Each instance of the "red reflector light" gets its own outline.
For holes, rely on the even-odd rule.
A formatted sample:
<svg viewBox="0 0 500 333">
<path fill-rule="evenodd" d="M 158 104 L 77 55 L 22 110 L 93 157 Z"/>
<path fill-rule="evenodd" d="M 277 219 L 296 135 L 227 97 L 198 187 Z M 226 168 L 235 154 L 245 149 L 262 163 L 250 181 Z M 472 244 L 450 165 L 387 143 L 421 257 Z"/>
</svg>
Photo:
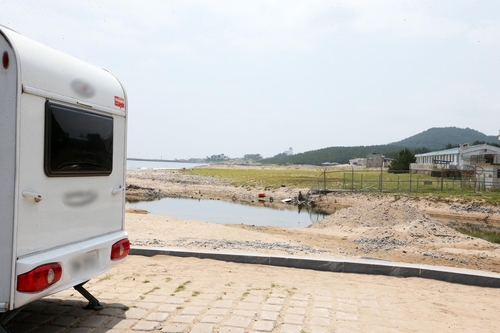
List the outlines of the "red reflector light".
<svg viewBox="0 0 500 333">
<path fill-rule="evenodd" d="M 118 260 L 123 258 L 127 256 L 130 250 L 130 243 L 128 239 L 123 239 L 112 245 L 111 251 L 111 260 Z"/>
<path fill-rule="evenodd" d="M 3 54 L 2 59 L 2 63 L 4 68 L 7 69 L 9 65 L 9 56 L 7 52 L 5 51 Z"/>
<path fill-rule="evenodd" d="M 32 270 L 17 277 L 17 290 L 21 292 L 38 292 L 43 290 L 54 284 L 60 280 L 62 273 L 62 268 L 60 264 L 54 263 L 43 265 Z"/>
</svg>

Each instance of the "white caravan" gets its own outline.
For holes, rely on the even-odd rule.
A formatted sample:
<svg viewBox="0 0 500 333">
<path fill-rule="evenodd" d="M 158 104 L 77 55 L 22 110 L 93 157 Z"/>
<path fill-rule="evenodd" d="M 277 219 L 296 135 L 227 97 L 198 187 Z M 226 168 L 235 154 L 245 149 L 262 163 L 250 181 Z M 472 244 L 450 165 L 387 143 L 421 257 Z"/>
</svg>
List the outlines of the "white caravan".
<svg viewBox="0 0 500 333">
<path fill-rule="evenodd" d="M 42 297 L 73 287 L 89 299 L 89 308 L 98 309 L 101 305 L 81 286 L 88 280 L 108 270 L 127 256 L 130 245 L 124 226 L 127 98 L 123 86 L 110 72 L 86 63 L 27 38 L 0 25 L 0 288 L 0 333 L 6 329 L 2 325 L 23 306 Z"/>
</svg>

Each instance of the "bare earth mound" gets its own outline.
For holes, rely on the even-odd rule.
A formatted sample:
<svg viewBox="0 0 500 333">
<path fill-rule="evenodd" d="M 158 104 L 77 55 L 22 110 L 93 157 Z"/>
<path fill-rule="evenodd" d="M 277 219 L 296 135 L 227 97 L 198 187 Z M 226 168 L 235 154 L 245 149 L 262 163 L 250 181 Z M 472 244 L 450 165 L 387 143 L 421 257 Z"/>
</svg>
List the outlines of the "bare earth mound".
<svg viewBox="0 0 500 333">
<path fill-rule="evenodd" d="M 473 237 L 462 234 L 432 218 L 418 209 L 408 205 L 403 201 L 396 201 L 388 205 L 377 202 L 369 202 L 340 210 L 320 221 L 310 226 L 310 228 L 327 229 L 334 229 L 347 234 L 358 235 L 354 242 L 360 245 L 358 249 L 366 253 L 379 250 L 387 251 L 412 245 L 418 246 L 425 245 L 452 244 L 471 241 Z M 490 245 L 487 241 L 476 239 L 484 246 Z"/>
</svg>

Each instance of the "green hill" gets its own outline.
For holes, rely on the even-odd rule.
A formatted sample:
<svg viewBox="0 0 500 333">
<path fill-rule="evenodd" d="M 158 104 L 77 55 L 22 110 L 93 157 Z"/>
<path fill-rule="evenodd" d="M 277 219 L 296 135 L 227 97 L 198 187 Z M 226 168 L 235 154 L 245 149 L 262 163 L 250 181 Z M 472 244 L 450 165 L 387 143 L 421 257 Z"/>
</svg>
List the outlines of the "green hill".
<svg viewBox="0 0 500 333">
<path fill-rule="evenodd" d="M 319 165 L 324 162 L 334 162 L 342 164 L 346 164 L 351 159 L 360 157 L 364 157 L 369 153 L 377 153 L 385 155 L 387 157 L 394 158 L 399 151 L 405 148 L 409 149 L 416 154 L 436 150 L 445 149 L 447 145 L 457 145 L 463 143 L 485 142 L 494 144 L 498 143 L 498 136 L 488 136 L 478 131 L 467 128 L 463 129 L 454 127 L 446 127 L 444 128 L 432 128 L 420 133 L 400 141 L 384 145 L 345 147 L 329 147 L 297 154 L 289 156 L 285 154 L 279 154 L 273 157 L 261 160 L 258 162 L 273 164 L 306 164 Z"/>
<path fill-rule="evenodd" d="M 498 143 L 498 136 L 488 136 L 476 130 L 468 128 L 463 129 L 454 127 L 446 127 L 444 128 L 431 128 L 423 132 L 397 142 L 391 143 L 394 145 L 402 146 L 410 148 L 425 148 L 433 150 L 439 150 L 449 144 L 454 145 L 458 145 L 464 143 L 484 142 L 493 143 Z"/>
</svg>

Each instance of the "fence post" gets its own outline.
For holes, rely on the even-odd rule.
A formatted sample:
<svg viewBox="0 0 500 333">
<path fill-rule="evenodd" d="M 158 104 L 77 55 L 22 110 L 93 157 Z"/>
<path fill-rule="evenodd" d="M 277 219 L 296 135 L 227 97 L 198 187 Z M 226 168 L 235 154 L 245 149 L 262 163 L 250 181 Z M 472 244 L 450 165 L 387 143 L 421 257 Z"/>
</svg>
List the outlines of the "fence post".
<svg viewBox="0 0 500 333">
<path fill-rule="evenodd" d="M 413 192 L 412 191 L 412 173 L 410 169 L 410 186 L 409 193 Z"/>
<path fill-rule="evenodd" d="M 342 188 L 345 189 L 346 177 L 345 173 L 343 173 L 343 184 Z"/>
<path fill-rule="evenodd" d="M 354 191 L 354 175 L 353 166 L 351 166 L 352 170 L 351 175 L 351 191 Z"/>
<path fill-rule="evenodd" d="M 361 186 L 360 187 L 362 191 L 363 188 L 363 174 L 361 174 Z"/>
<path fill-rule="evenodd" d="M 400 188 L 400 177 L 398 174 L 398 179 L 397 188 L 398 192 Z"/>
<path fill-rule="evenodd" d="M 418 193 L 419 187 L 419 176 L 417 176 L 417 187 L 416 185 L 417 189 L 416 189 Z"/>
<path fill-rule="evenodd" d="M 382 184 L 383 186 L 382 181 L 383 181 L 382 178 L 383 164 L 383 160 L 382 158 L 380 173 L 380 192 L 382 192 Z"/>
<path fill-rule="evenodd" d="M 326 168 L 325 166 L 324 173 L 324 191 L 326 191 Z"/>
</svg>

